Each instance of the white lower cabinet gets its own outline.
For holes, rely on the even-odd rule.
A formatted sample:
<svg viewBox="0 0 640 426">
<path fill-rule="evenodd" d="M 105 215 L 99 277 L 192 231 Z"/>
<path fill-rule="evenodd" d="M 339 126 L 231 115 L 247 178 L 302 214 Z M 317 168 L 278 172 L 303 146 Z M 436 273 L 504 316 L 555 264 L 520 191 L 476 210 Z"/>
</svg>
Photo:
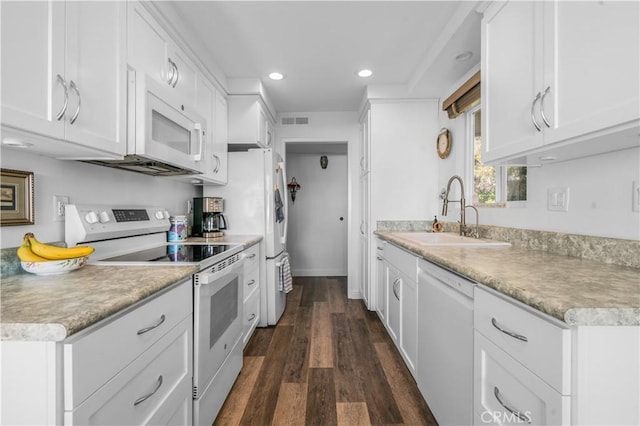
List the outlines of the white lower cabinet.
<svg viewBox="0 0 640 426">
<path fill-rule="evenodd" d="M 193 350 L 192 285 L 190 278 L 176 287 L 113 318 L 109 318 L 66 340 L 63 345 L 63 355 L 64 423 L 86 425 L 100 424 L 119 425 L 148 424 L 190 424 L 192 417 L 192 398 L 191 394 L 193 370 L 192 354 Z"/>
<path fill-rule="evenodd" d="M 474 302 L 474 408 L 476 424 L 540 424 L 569 425 L 571 420 L 571 330 L 559 321 L 536 312 L 525 305 L 476 286 Z"/>
<path fill-rule="evenodd" d="M 243 334 L 242 338 L 243 348 L 247 343 L 258 325 L 260 318 L 260 290 L 259 269 L 260 247 L 258 243 L 245 250 L 246 258 L 244 269 L 243 304 Z"/>
<path fill-rule="evenodd" d="M 94 425 L 171 424 L 180 425 L 191 424 L 192 350 L 192 317 L 190 315 L 185 319 L 117 375 L 111 379 L 94 394 L 72 411 L 65 413 L 65 424 Z"/>
<path fill-rule="evenodd" d="M 413 376 L 416 374 L 418 338 L 418 327 L 417 266 L 417 257 L 403 250 L 392 245 L 387 245 L 384 250 L 384 258 L 385 267 L 382 274 L 387 273 L 386 292 L 386 319 L 384 323 L 392 339 L 398 348 Z"/>
<path fill-rule="evenodd" d="M 477 330 L 474 334 L 475 345 L 474 386 L 474 424 L 478 425 L 495 424 L 503 425 L 507 424 L 564 425 L 570 424 L 570 397 L 562 395 L 482 335 Z"/>
<path fill-rule="evenodd" d="M 380 320 L 384 323 L 386 322 L 387 310 L 387 298 L 388 269 L 384 259 L 384 250 L 386 243 L 380 239 L 376 239 L 376 285 L 376 310 Z"/>
</svg>

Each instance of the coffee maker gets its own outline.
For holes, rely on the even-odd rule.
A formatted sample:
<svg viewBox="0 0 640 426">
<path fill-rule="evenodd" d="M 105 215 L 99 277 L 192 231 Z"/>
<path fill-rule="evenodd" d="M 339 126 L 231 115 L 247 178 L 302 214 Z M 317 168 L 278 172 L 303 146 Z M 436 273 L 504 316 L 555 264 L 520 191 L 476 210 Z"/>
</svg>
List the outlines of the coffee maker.
<svg viewBox="0 0 640 426">
<path fill-rule="evenodd" d="M 224 208 L 224 202 L 223 198 L 215 197 L 197 197 L 193 199 L 193 215 L 192 236 L 210 238 L 219 238 L 225 235 L 223 231 L 227 229 L 226 219 L 222 213 Z"/>
</svg>

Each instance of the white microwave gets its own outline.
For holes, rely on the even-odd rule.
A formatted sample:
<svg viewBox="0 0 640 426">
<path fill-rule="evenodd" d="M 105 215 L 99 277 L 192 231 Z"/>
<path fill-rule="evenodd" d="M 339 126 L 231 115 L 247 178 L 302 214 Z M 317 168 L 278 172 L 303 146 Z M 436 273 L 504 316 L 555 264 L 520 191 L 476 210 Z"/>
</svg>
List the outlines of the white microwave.
<svg viewBox="0 0 640 426">
<path fill-rule="evenodd" d="M 195 106 L 187 104 L 176 96 L 172 89 L 154 80 L 146 74 L 128 70 L 127 117 L 128 124 L 127 141 L 127 155 L 121 160 L 89 161 L 102 165 L 157 176 L 200 174 L 204 170 L 203 153 L 207 121 L 195 111 Z"/>
</svg>

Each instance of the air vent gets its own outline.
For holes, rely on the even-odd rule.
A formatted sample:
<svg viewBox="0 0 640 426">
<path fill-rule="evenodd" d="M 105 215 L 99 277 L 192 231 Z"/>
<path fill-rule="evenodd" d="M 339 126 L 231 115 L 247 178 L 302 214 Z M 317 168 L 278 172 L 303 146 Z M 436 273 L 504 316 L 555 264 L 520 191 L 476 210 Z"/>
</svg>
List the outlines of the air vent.
<svg viewBox="0 0 640 426">
<path fill-rule="evenodd" d="M 309 118 L 307 117 L 296 117 L 291 116 L 287 117 L 282 117 L 281 120 L 281 124 L 284 125 L 308 125 L 309 123 Z"/>
</svg>

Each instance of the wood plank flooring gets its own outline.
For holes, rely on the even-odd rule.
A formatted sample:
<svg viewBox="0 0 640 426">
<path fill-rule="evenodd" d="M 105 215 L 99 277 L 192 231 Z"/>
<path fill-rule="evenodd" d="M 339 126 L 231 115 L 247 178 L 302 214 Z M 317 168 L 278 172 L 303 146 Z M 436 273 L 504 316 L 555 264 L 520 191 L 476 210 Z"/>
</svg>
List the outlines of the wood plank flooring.
<svg viewBox="0 0 640 426">
<path fill-rule="evenodd" d="M 257 329 L 244 351 L 244 366 L 214 425 L 437 425 L 412 376 L 376 314 L 367 310 L 362 301 L 347 299 L 346 277 L 295 277 L 285 311 L 277 326 Z"/>
</svg>

